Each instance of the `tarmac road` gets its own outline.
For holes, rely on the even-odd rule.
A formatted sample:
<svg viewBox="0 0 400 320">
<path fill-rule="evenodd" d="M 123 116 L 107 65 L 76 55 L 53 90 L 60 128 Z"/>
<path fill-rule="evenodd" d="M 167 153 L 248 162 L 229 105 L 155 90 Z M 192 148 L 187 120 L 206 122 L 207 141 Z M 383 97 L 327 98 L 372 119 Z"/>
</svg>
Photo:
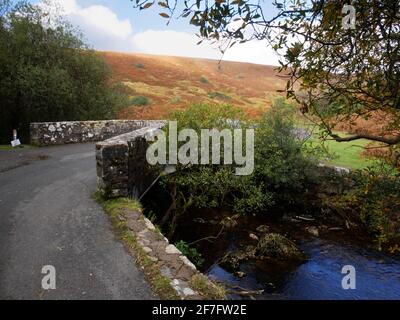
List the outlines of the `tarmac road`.
<svg viewBox="0 0 400 320">
<path fill-rule="evenodd" d="M 134 259 L 125 249 L 123 245 L 114 235 L 111 224 L 107 216 L 92 197 L 96 187 L 95 149 L 94 144 L 77 144 L 71 145 L 0 151 L 0 299 L 156 299 L 141 270 L 136 267 Z M 54 266 L 56 271 L 56 289 L 46 290 L 42 289 L 42 268 L 46 265 Z"/>
</svg>

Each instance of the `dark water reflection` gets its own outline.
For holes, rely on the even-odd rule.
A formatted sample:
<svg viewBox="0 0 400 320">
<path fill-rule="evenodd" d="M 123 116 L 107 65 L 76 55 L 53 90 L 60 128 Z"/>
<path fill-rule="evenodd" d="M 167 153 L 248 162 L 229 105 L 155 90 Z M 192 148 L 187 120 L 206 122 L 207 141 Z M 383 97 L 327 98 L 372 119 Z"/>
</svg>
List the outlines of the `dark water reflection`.
<svg viewBox="0 0 400 320">
<path fill-rule="evenodd" d="M 246 276 L 241 279 L 227 272 L 215 263 L 208 271 L 208 275 L 231 286 L 239 286 L 243 288 L 254 290 L 265 289 L 264 293 L 253 297 L 257 299 L 400 299 L 400 259 L 390 257 L 386 255 L 370 251 L 355 245 L 344 242 L 315 239 L 305 241 L 300 244 L 301 248 L 309 255 L 310 260 L 290 272 L 270 271 L 253 264 L 248 263 L 241 265 L 241 270 L 246 272 Z M 356 270 L 356 289 L 342 290 L 342 279 L 345 275 L 341 273 L 343 265 L 353 265 Z M 233 294 L 232 298 L 241 298 Z"/>
</svg>

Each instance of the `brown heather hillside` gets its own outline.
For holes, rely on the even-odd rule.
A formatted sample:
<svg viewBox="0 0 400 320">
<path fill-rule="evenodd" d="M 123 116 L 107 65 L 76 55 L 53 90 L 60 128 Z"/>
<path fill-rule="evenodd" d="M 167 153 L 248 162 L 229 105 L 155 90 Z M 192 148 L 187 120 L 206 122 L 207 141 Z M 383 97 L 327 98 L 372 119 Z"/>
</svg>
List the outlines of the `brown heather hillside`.
<svg viewBox="0 0 400 320">
<path fill-rule="evenodd" d="M 219 64 L 217 60 L 162 56 L 139 54 L 132 54 L 109 52 L 101 52 L 112 69 L 114 80 L 123 82 L 126 86 L 128 93 L 133 99 L 138 96 L 144 96 L 149 98 L 149 104 L 144 106 L 131 106 L 124 109 L 120 114 L 120 118 L 137 119 L 154 119 L 165 118 L 171 110 L 183 108 L 193 103 L 203 102 L 218 103 L 227 103 L 242 107 L 251 117 L 257 117 L 270 107 L 275 98 L 280 95 L 277 91 L 285 89 L 286 81 L 283 77 L 278 76 L 275 67 L 271 66 L 234 62 L 223 61 Z"/>
<path fill-rule="evenodd" d="M 194 103 L 204 102 L 213 103 L 227 103 L 241 107 L 253 118 L 257 118 L 268 109 L 276 98 L 281 95 L 277 90 L 284 90 L 286 86 L 286 80 L 282 75 L 278 75 L 275 67 L 270 66 L 236 62 L 202 59 L 141 54 L 136 53 L 132 54 L 112 52 L 100 52 L 105 58 L 112 70 L 114 80 L 123 83 L 131 99 L 140 96 L 148 98 L 149 104 L 142 106 L 129 106 L 120 112 L 119 117 L 127 119 L 165 119 L 172 110 L 184 108 Z M 336 130 L 349 133 L 361 133 L 382 134 L 387 123 L 386 116 L 375 114 L 368 120 L 357 119 L 353 126 L 343 123 L 337 125 Z M 376 149 L 376 144 L 371 144 L 374 148 L 366 151 L 365 154 L 376 155 L 388 152 L 384 149 Z"/>
</svg>

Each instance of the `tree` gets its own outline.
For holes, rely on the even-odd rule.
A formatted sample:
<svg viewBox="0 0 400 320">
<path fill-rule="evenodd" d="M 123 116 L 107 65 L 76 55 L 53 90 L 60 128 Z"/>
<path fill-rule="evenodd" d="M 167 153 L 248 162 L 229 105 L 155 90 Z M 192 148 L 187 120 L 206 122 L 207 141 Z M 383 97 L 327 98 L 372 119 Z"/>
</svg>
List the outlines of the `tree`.
<svg viewBox="0 0 400 320">
<path fill-rule="evenodd" d="M 19 129 L 20 135 L 26 142 L 29 136 L 29 123 L 39 121 L 106 119 L 113 117 L 116 110 L 123 102 L 123 97 L 110 82 L 111 73 L 109 68 L 99 55 L 87 47 L 73 27 L 56 16 L 47 14 L 44 10 L 21 1 L 0 0 L 0 141 L 9 142 L 11 137 L 12 129 Z"/>
<path fill-rule="evenodd" d="M 241 43 L 255 39 L 266 40 L 282 56 L 280 70 L 286 73 L 288 80 L 286 91 L 287 95 L 301 103 L 303 112 L 317 120 L 326 136 L 339 141 L 350 141 L 362 138 L 380 142 L 398 151 L 400 140 L 400 2 L 395 0 L 351 0 L 352 7 L 347 0 L 315 0 L 311 1 L 293 0 L 273 0 L 274 12 L 268 11 L 264 1 L 240 0 L 217 0 L 213 1 L 199 0 L 189 0 L 182 3 L 175 1 L 158 1 L 158 6 L 162 9 L 161 16 L 169 20 L 176 16 L 190 18 L 190 23 L 198 28 L 200 38 L 219 41 L 222 53 L 237 42 Z M 352 123 L 359 117 L 367 119 L 377 112 L 382 112 L 389 117 L 384 131 L 378 134 L 356 134 L 344 137 L 333 132 L 338 123 Z M 149 0 L 135 0 L 135 6 L 141 9 L 149 8 L 156 2 Z M 400 153 L 395 157 L 400 158 Z"/>
</svg>

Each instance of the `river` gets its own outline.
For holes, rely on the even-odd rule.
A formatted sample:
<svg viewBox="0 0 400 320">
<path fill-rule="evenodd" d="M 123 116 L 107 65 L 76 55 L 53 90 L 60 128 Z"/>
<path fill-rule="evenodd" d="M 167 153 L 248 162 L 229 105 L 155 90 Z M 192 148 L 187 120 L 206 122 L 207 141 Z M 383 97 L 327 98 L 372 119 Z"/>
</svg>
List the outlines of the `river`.
<svg viewBox="0 0 400 320">
<path fill-rule="evenodd" d="M 239 278 L 221 268 L 218 264 L 214 264 L 205 272 L 212 278 L 224 283 L 230 287 L 238 287 L 250 290 L 265 290 L 262 294 L 252 295 L 256 299 L 332 299 L 336 300 L 343 299 L 400 299 L 400 259 L 391 257 L 384 254 L 370 251 L 352 243 L 315 238 L 300 242 L 301 249 L 308 254 L 309 260 L 296 268 L 287 272 L 283 271 L 272 270 L 253 263 L 245 263 L 240 267 L 246 274 L 243 278 Z M 344 265 L 352 265 L 355 269 L 356 289 L 343 290 L 342 285 L 342 280 L 345 274 L 340 273 Z M 248 298 L 231 293 L 230 298 Z"/>
</svg>

